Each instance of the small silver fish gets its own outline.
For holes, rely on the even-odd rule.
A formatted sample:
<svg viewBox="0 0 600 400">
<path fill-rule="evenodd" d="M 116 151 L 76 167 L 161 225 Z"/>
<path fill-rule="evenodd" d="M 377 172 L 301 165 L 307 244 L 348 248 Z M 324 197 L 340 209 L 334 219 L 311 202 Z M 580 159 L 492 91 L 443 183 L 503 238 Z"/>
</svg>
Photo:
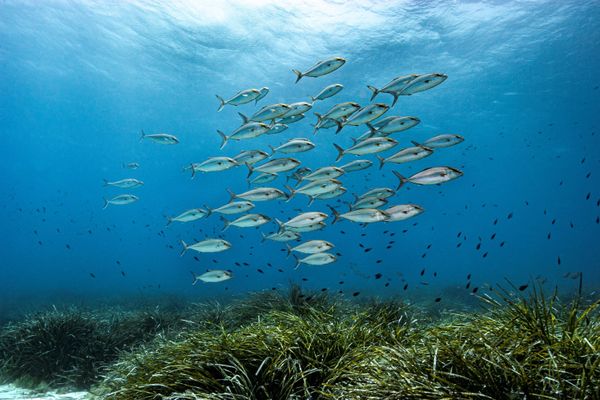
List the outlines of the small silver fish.
<svg viewBox="0 0 600 400">
<path fill-rule="evenodd" d="M 175 217 L 169 217 L 167 225 L 168 226 L 173 222 L 189 222 L 197 220 L 210 215 L 210 210 L 206 210 L 201 208 L 195 208 L 186 211 L 182 213 Z"/>
<path fill-rule="evenodd" d="M 262 238 L 261 242 L 264 242 L 266 240 L 271 240 L 281 242 L 283 242 L 295 240 L 299 240 L 301 238 L 300 237 L 299 233 L 289 230 L 285 230 L 287 231 L 272 233 L 268 235 L 262 234 Z"/>
<path fill-rule="evenodd" d="M 140 166 L 140 164 L 136 162 L 132 162 L 130 163 L 123 163 L 123 168 L 132 169 L 134 170 L 139 168 Z"/>
<path fill-rule="evenodd" d="M 394 163 L 399 164 L 419 160 L 429 156 L 434 153 L 432 149 L 424 146 L 418 146 L 410 147 L 403 149 L 396 153 L 386 158 L 384 158 L 378 155 L 377 156 L 380 162 L 379 169 L 382 169 L 385 163 Z"/>
<path fill-rule="evenodd" d="M 299 215 L 295 217 L 284 223 L 275 218 L 275 221 L 278 225 L 281 232 L 287 228 L 301 228 L 315 224 L 325 220 L 328 216 L 327 214 L 320 212 L 306 212 Z"/>
<path fill-rule="evenodd" d="M 289 256 L 293 250 L 294 251 L 299 252 L 307 254 L 315 254 L 328 251 L 334 247 L 333 243 L 323 240 L 311 240 L 296 246 L 292 247 L 286 244 L 287 250 L 287 256 Z"/>
<path fill-rule="evenodd" d="M 238 128 L 228 136 L 218 129 L 217 131 L 222 140 L 220 148 L 221 149 L 226 145 L 229 140 L 240 140 L 254 138 L 266 133 L 269 132 L 272 126 L 265 124 L 261 122 L 247 122 Z"/>
<path fill-rule="evenodd" d="M 331 191 L 320 194 L 313 196 L 311 196 L 309 202 L 309 206 L 312 204 L 315 199 L 325 200 L 327 199 L 331 199 L 343 195 L 348 190 L 344 187 L 340 186 L 332 190 Z"/>
<path fill-rule="evenodd" d="M 433 73 L 429 74 L 421 75 L 406 84 L 406 86 L 399 91 L 399 95 L 410 95 L 430 89 L 444 82 L 448 77 L 447 75 L 439 73 Z"/>
<path fill-rule="evenodd" d="M 247 214 L 238 218 L 233 221 L 230 221 L 223 217 L 220 217 L 224 224 L 222 231 L 224 231 L 230 226 L 234 226 L 243 228 L 256 227 L 260 226 L 267 223 L 271 220 L 269 217 L 262 214 Z"/>
<path fill-rule="evenodd" d="M 298 193 L 308 195 L 306 196 L 313 197 L 325 193 L 329 192 L 342 185 L 342 184 L 339 180 L 332 179 L 328 180 L 312 181 L 305 185 L 297 189 L 294 189 L 288 186 L 285 187 L 290 191 L 290 195 L 288 197 L 288 201 Z"/>
<path fill-rule="evenodd" d="M 225 281 L 230 279 L 234 276 L 230 271 L 222 270 L 210 270 L 200 275 L 197 275 L 192 272 L 193 278 L 194 279 L 192 284 L 195 285 L 198 281 L 202 281 L 206 283 L 215 283 Z"/>
<path fill-rule="evenodd" d="M 220 100 L 220 105 L 218 109 L 218 113 L 222 110 L 225 105 L 231 105 L 236 106 L 248 103 L 254 100 L 262 94 L 258 89 L 248 89 L 239 92 L 232 97 L 228 100 L 224 100 L 223 98 L 218 95 L 215 96 Z"/>
<path fill-rule="evenodd" d="M 191 166 L 192 174 L 192 178 L 194 177 L 196 172 L 217 172 L 226 170 L 239 165 L 234 159 L 227 157 L 212 157 L 201 163 L 192 163 Z"/>
<path fill-rule="evenodd" d="M 328 264 L 336 261 L 337 257 L 332 254 L 324 252 L 313 254 L 301 259 L 294 255 L 296 262 L 295 269 L 297 269 L 300 265 L 302 263 L 310 265 L 314 265 L 319 266 Z"/>
<path fill-rule="evenodd" d="M 333 96 L 338 93 L 343 89 L 343 85 L 341 84 L 333 84 L 326 87 L 320 92 L 315 96 L 310 96 L 311 99 L 313 103 L 319 100 L 324 100 Z"/>
<path fill-rule="evenodd" d="M 390 217 L 384 222 L 393 222 L 405 220 L 420 214 L 425 211 L 423 208 L 415 204 L 405 204 L 401 205 L 397 205 L 389 208 L 384 211 Z"/>
<path fill-rule="evenodd" d="M 350 211 L 346 213 L 341 214 L 332 207 L 330 205 L 329 209 L 330 208 L 334 216 L 334 220 L 332 224 L 334 224 L 340 219 L 338 218 L 343 218 L 354 222 L 365 223 L 372 223 L 386 221 L 389 217 L 385 212 L 380 210 L 371 208 L 367 208 Z"/>
<path fill-rule="evenodd" d="M 368 198 L 359 199 L 357 198 L 355 203 L 351 205 L 351 210 L 355 210 L 368 208 L 372 209 L 380 207 L 387 204 L 389 202 L 385 198 L 367 197 Z"/>
<path fill-rule="evenodd" d="M 411 116 L 400 117 L 398 116 L 392 116 L 383 119 L 373 124 L 367 124 L 370 129 L 369 133 L 373 136 L 386 136 L 390 134 L 407 130 L 417 125 L 421 122 L 419 118 Z"/>
<path fill-rule="evenodd" d="M 249 182 L 250 185 L 254 185 L 267 183 L 273 181 L 279 176 L 275 173 L 271 173 L 265 172 L 256 177 L 250 181 Z"/>
<path fill-rule="evenodd" d="M 301 227 L 287 227 L 286 230 L 287 230 L 299 233 L 308 232 L 324 229 L 326 227 L 326 223 L 322 221 L 313 224 Z"/>
<path fill-rule="evenodd" d="M 316 146 L 310 140 L 303 138 L 294 138 L 296 139 L 291 139 L 285 143 L 275 148 L 275 147 L 269 145 L 272 151 L 271 156 L 276 152 L 279 152 L 287 154 L 305 152 L 311 150 Z"/>
<path fill-rule="evenodd" d="M 122 179 L 117 181 L 109 182 L 108 180 L 104 179 L 104 186 L 112 186 L 122 188 L 135 188 L 144 185 L 144 182 L 133 178 L 125 178 L 127 179 Z"/>
<path fill-rule="evenodd" d="M 210 213 L 214 212 L 224 214 L 235 214 L 245 212 L 251 210 L 256 206 L 252 202 L 248 201 L 238 201 L 236 202 L 231 202 L 224 205 L 215 209 L 211 209 L 207 207 L 206 208 Z"/>
<path fill-rule="evenodd" d="M 393 196 L 396 192 L 392 189 L 384 187 L 380 188 L 375 188 L 369 191 L 358 197 L 360 199 L 369 198 L 367 197 L 387 198 Z"/>
<path fill-rule="evenodd" d="M 346 173 L 351 172 L 362 170 L 369 168 L 372 164 L 373 163 L 369 160 L 355 160 L 353 161 L 348 163 L 340 167 L 340 169 L 344 170 Z"/>
<path fill-rule="evenodd" d="M 246 150 L 241 152 L 233 158 L 238 164 L 248 164 L 252 165 L 265 159 L 269 157 L 269 154 L 263 151 L 259 150 Z"/>
<path fill-rule="evenodd" d="M 370 104 L 360 109 L 351 115 L 347 120 L 342 123 L 340 122 L 338 125 L 337 134 L 341 130 L 344 125 L 348 125 L 357 126 L 363 124 L 368 123 L 378 118 L 386 112 L 387 112 L 389 108 L 386 104 L 380 103 L 376 103 L 374 104 Z"/>
<path fill-rule="evenodd" d="M 330 73 L 336 70 L 342 66 L 347 61 L 343 58 L 339 57 L 335 57 L 327 60 L 317 62 L 314 66 L 310 68 L 305 72 L 301 72 L 297 70 L 293 69 L 291 70 L 297 75 L 296 84 L 303 76 L 314 77 L 319 77 Z"/>
<path fill-rule="evenodd" d="M 341 176 L 346 172 L 342 169 L 337 167 L 331 166 L 322 167 L 300 178 L 299 183 L 304 180 L 311 181 L 317 181 L 321 180 L 334 179 Z"/>
<path fill-rule="evenodd" d="M 230 201 L 236 198 L 241 198 L 250 201 L 264 201 L 273 200 L 281 198 L 287 198 L 287 195 L 282 191 L 278 189 L 274 188 L 264 187 L 256 188 L 240 194 L 235 194 L 228 189 L 230 196 Z"/>
<path fill-rule="evenodd" d="M 297 167 L 301 163 L 297 159 L 291 158 L 275 158 L 259 166 L 255 167 L 248 164 L 246 165 L 249 171 L 247 176 L 250 177 L 254 171 L 262 172 L 275 173 L 289 171 Z"/>
<path fill-rule="evenodd" d="M 373 137 L 362 141 L 357 143 L 351 147 L 345 150 L 338 145 L 334 143 L 334 146 L 338 152 L 338 155 L 335 161 L 339 161 L 345 154 L 349 154 L 362 155 L 375 153 L 384 151 L 389 149 L 397 145 L 399 143 L 397 141 L 388 137 Z"/>
<path fill-rule="evenodd" d="M 405 88 L 408 83 L 419 76 L 416 74 L 410 74 L 396 77 L 385 85 L 380 89 L 377 89 L 376 87 L 368 85 L 366 86 L 372 91 L 372 95 L 369 101 L 373 101 L 376 96 L 380 93 L 386 93 L 394 95 L 394 100 L 391 106 L 394 106 L 397 100 L 398 96 L 398 92 Z"/>
<path fill-rule="evenodd" d="M 182 256 L 189 250 L 193 250 L 198 252 L 207 253 L 219 252 L 224 251 L 228 249 L 232 246 L 228 241 L 221 239 L 208 239 L 189 245 L 187 245 L 182 239 L 181 242 L 183 249 L 180 255 Z"/>
<path fill-rule="evenodd" d="M 305 115 L 303 114 L 297 114 L 299 115 L 286 116 L 281 119 L 278 121 L 276 121 L 280 124 L 289 125 L 289 124 L 297 122 L 305 118 Z"/>
<path fill-rule="evenodd" d="M 265 106 L 256 112 L 249 118 L 242 113 L 238 113 L 242 119 L 244 124 L 252 121 L 256 122 L 260 122 L 268 120 L 273 120 L 281 117 L 287 113 L 290 109 L 289 105 L 281 103 L 278 103 Z"/>
<path fill-rule="evenodd" d="M 288 125 L 281 123 L 277 123 L 273 124 L 267 133 L 268 134 L 270 135 L 277 134 L 281 133 L 288 129 Z"/>
<path fill-rule="evenodd" d="M 303 114 L 308 111 L 312 108 L 312 104 L 307 102 L 295 102 L 297 103 L 293 103 L 289 104 L 289 110 L 282 116 L 283 118 L 288 117 L 292 117 L 298 115 Z"/>
<path fill-rule="evenodd" d="M 140 141 L 144 140 L 145 139 L 150 140 L 156 143 L 167 145 L 171 145 L 180 143 L 176 136 L 162 133 L 146 135 L 142 129 L 141 133 L 141 136 Z"/>
<path fill-rule="evenodd" d="M 425 169 L 415 174 L 408 178 L 406 178 L 396 171 L 392 172 L 398 177 L 399 181 L 398 189 L 404 185 L 407 182 L 420 185 L 434 185 L 442 183 L 461 177 L 464 172 L 452 167 L 445 166 L 441 167 L 434 167 Z"/>
<path fill-rule="evenodd" d="M 453 146 L 461 143 L 464 141 L 464 137 L 460 135 L 456 134 L 442 134 L 431 138 L 425 141 L 421 144 L 414 141 L 411 142 L 417 146 L 421 145 L 429 148 L 443 148 Z"/>
<path fill-rule="evenodd" d="M 125 205 L 130 204 L 139 200 L 138 196 L 127 194 L 122 194 L 124 195 L 119 195 L 109 200 L 105 199 L 104 200 L 104 204 L 103 209 L 107 208 L 109 204 L 116 205 Z"/>
</svg>

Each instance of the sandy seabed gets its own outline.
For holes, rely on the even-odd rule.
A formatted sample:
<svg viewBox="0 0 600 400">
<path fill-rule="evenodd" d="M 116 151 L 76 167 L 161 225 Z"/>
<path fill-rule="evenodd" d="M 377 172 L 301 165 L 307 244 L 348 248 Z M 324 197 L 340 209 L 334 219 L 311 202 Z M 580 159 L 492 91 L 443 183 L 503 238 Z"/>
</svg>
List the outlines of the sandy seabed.
<svg viewBox="0 0 600 400">
<path fill-rule="evenodd" d="M 17 399 L 24 400 L 76 400 L 83 400 L 88 399 L 88 392 L 57 393 L 55 392 L 42 393 L 26 389 L 19 388 L 11 384 L 7 385 L 0 385 L 0 400 L 13 400 Z"/>
</svg>

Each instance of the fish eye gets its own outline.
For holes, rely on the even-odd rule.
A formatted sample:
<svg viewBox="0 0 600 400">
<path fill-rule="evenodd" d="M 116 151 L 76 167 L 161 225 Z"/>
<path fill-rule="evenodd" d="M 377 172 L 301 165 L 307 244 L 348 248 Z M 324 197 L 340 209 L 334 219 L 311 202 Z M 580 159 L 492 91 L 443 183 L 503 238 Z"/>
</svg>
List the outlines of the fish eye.
<svg viewBox="0 0 600 400">
<path fill-rule="evenodd" d="M 423 82 L 428 83 L 431 82 L 429 81 L 431 80 L 427 80 Z"/>
</svg>

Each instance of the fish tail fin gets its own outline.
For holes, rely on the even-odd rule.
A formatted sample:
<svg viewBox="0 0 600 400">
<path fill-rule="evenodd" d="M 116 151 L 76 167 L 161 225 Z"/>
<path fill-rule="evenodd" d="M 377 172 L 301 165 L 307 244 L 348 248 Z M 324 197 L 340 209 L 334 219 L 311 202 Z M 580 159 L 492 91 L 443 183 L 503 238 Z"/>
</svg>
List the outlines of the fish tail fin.
<svg viewBox="0 0 600 400">
<path fill-rule="evenodd" d="M 371 137 L 376 134 L 378 130 L 370 123 L 370 122 L 366 124 L 368 127 L 370 131 L 370 137 Z"/>
<path fill-rule="evenodd" d="M 339 219 L 340 215 L 338 211 L 333 208 L 333 207 L 328 205 L 328 207 L 332 212 L 334 219 L 332 223 L 332 225 L 336 223 Z"/>
<path fill-rule="evenodd" d="M 262 231 L 261 233 L 261 237 L 262 235 L 261 239 L 261 243 L 265 242 L 267 237 Z"/>
<path fill-rule="evenodd" d="M 336 157 L 336 162 L 340 160 L 343 157 L 344 153 L 344 149 L 342 148 L 338 145 L 334 143 L 333 144 L 334 146 L 338 152 L 337 159 Z"/>
<path fill-rule="evenodd" d="M 249 123 L 248 122 L 249 120 L 247 116 L 240 112 L 238 112 L 238 114 L 241 118 L 243 122 L 243 124 Z"/>
<path fill-rule="evenodd" d="M 422 144 L 413 140 L 411 140 L 411 142 L 414 146 L 423 148 L 426 147 Z"/>
<path fill-rule="evenodd" d="M 180 254 L 180 258 L 181 257 L 185 254 L 189 247 L 185 242 L 184 240 L 180 240 L 181 243 L 183 248 Z"/>
<path fill-rule="evenodd" d="M 227 191 L 228 192 L 230 196 L 229 203 L 231 203 L 237 196 L 236 194 L 231 191 L 232 190 L 228 188 Z"/>
<path fill-rule="evenodd" d="M 309 201 L 308 206 L 311 206 L 315 199 L 315 197 L 313 196 L 307 196 L 309 197 Z"/>
<path fill-rule="evenodd" d="M 359 196 L 355 193 L 352 194 L 352 195 L 354 198 L 354 203 L 358 202 L 359 200 Z"/>
<path fill-rule="evenodd" d="M 226 102 L 223 98 L 218 95 L 215 95 L 218 99 L 220 102 L 220 104 L 218 108 L 218 112 L 220 112 L 224 107 L 226 103 Z"/>
<path fill-rule="evenodd" d="M 286 243 L 286 249 L 287 251 L 286 258 L 290 256 L 292 251 L 292 249 L 290 245 Z"/>
<path fill-rule="evenodd" d="M 104 202 L 103 208 L 101 209 L 106 209 L 108 207 L 109 203 L 109 201 L 105 198 L 103 198 Z"/>
<path fill-rule="evenodd" d="M 103 178 L 103 186 L 108 186 L 108 180 Z"/>
<path fill-rule="evenodd" d="M 399 95 L 400 94 L 396 92 L 394 93 L 393 94 L 394 98 L 392 103 L 390 107 L 390 108 L 394 106 L 397 102 Z"/>
<path fill-rule="evenodd" d="M 274 147 L 272 145 L 268 145 L 268 146 L 271 150 L 271 154 L 268 156 L 273 156 L 276 151 Z"/>
<path fill-rule="evenodd" d="M 338 134 L 342 129 L 344 125 L 344 122 L 339 120 L 334 120 L 335 124 L 336 122 L 337 128 L 335 134 Z"/>
<path fill-rule="evenodd" d="M 397 171 L 394 170 L 393 172 L 395 176 L 399 179 L 399 183 L 396 189 L 397 190 L 398 190 L 409 180 L 406 178 Z"/>
<path fill-rule="evenodd" d="M 168 220 L 166 226 L 167 227 L 171 225 L 173 221 L 173 218 L 172 217 L 168 217 L 167 220 Z"/>
<path fill-rule="evenodd" d="M 296 194 L 296 190 L 292 188 L 288 185 L 284 185 L 284 186 L 290 193 L 287 198 L 286 202 L 290 201 L 295 195 Z"/>
<path fill-rule="evenodd" d="M 227 143 L 229 139 L 222 131 L 218 130 L 217 131 L 220 136 L 222 140 L 222 142 L 220 146 L 220 150 L 221 148 L 222 150 Z"/>
<path fill-rule="evenodd" d="M 309 99 L 310 97 L 312 103 L 314 104 L 317 100 L 318 99 L 312 96 L 309 96 Z"/>
<path fill-rule="evenodd" d="M 227 230 L 230 225 L 230 221 L 225 218 L 226 217 L 221 216 L 220 218 L 224 225 L 221 231 L 223 232 L 223 231 Z"/>
<path fill-rule="evenodd" d="M 303 76 L 303 74 L 299 71 L 295 69 L 292 69 L 292 71 L 295 75 L 296 73 L 296 79 L 295 83 L 297 83 Z"/>
<path fill-rule="evenodd" d="M 190 164 L 191 174 L 191 178 L 192 180 L 195 176 L 196 170 L 195 172 L 194 164 L 192 163 Z"/>
<path fill-rule="evenodd" d="M 193 277 L 193 280 L 192 285 L 195 285 L 199 279 L 198 275 L 197 275 L 192 271 L 190 271 Z"/>
<path fill-rule="evenodd" d="M 380 164 L 379 165 L 379 166 L 380 171 L 383 167 L 385 162 L 385 158 L 381 157 L 383 156 L 376 155 L 377 159 L 378 159 Z"/>
<path fill-rule="evenodd" d="M 252 175 L 252 174 L 254 170 L 254 169 L 250 164 L 246 162 L 245 164 L 248 169 L 247 179 L 248 178 Z"/>
<path fill-rule="evenodd" d="M 282 222 L 279 219 L 275 218 L 274 221 L 277 225 L 278 229 L 278 232 L 276 233 L 280 234 L 284 231 L 284 227 Z"/>
<path fill-rule="evenodd" d="M 204 207 L 206 211 L 206 217 L 208 217 L 212 214 L 213 210 L 213 209 L 210 208 L 206 205 L 204 205 Z"/>
<path fill-rule="evenodd" d="M 300 266 L 301 262 L 301 261 L 297 255 L 296 254 L 292 254 L 292 255 L 295 259 L 295 265 L 294 269 L 296 269 Z"/>
<path fill-rule="evenodd" d="M 371 96 L 370 101 L 373 101 L 375 97 L 379 94 L 380 90 L 377 88 L 373 86 L 369 85 L 367 85 L 368 89 L 372 91 L 372 95 Z"/>
<path fill-rule="evenodd" d="M 141 131 L 140 142 L 144 139 L 146 135 L 143 129 Z"/>
</svg>

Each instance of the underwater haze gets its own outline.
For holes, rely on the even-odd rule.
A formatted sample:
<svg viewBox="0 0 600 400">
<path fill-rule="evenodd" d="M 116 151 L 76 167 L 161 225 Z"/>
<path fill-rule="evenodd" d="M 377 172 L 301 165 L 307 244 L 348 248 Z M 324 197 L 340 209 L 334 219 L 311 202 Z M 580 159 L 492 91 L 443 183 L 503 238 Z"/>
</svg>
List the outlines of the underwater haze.
<svg viewBox="0 0 600 400">
<path fill-rule="evenodd" d="M 596 1 L 308 1 L 281 2 L 268 0 L 192 1 L 0 1 L 0 109 L 2 192 L 0 200 L 0 312 L 34 303 L 75 302 L 132 296 L 180 295 L 200 300 L 223 299 L 250 291 L 286 287 L 293 281 L 304 287 L 359 297 L 376 296 L 445 301 L 445 293 L 456 288 L 468 299 L 474 288 L 507 284 L 505 277 L 516 286 L 539 284 L 573 290 L 582 275 L 585 290 L 596 290 L 600 282 L 600 77 L 600 4 Z M 243 150 L 268 150 L 293 138 L 307 138 L 317 146 L 311 151 L 288 155 L 301 161 L 301 167 L 340 166 L 358 158 L 373 161 L 372 167 L 338 177 L 348 191 L 340 197 L 309 203 L 309 197 L 297 193 L 291 200 L 256 201 L 254 210 L 274 220 L 257 228 L 224 227 L 217 212 L 193 222 L 166 222 L 189 208 L 220 207 L 230 200 L 227 188 L 237 194 L 248 190 L 246 165 L 218 172 L 191 174 L 187 166 L 218 156 L 234 157 Z M 372 101 L 368 85 L 380 88 L 399 75 L 442 73 L 449 78 L 432 89 L 404 96 L 383 116 L 417 116 L 421 122 L 413 128 L 390 135 L 399 145 L 380 154 L 386 156 L 440 134 L 460 134 L 465 141 L 451 147 L 435 149 L 430 157 L 401 164 L 386 163 L 380 171 L 376 154 L 346 155 L 338 162 L 334 143 L 346 149 L 369 128 L 364 124 L 312 131 L 317 117 L 341 102 L 392 104 L 393 96 L 382 92 Z M 418 204 L 426 211 L 405 221 L 363 224 L 341 219 L 334 224 L 329 205 L 344 214 L 357 195 L 379 187 L 398 188 L 395 170 L 407 178 L 428 167 L 451 166 L 464 173 L 457 179 L 437 185 L 404 184 L 382 209 L 399 204 Z M 267 104 L 308 101 L 326 86 L 338 83 L 345 87 L 336 96 L 314 103 L 302 121 L 291 123 L 285 132 L 238 141 L 230 140 L 221 151 L 220 129 L 228 135 L 243 124 L 238 112 L 250 116 Z M 274 218 L 284 221 L 310 210 L 329 214 L 324 230 L 302 233 L 302 241 L 321 239 L 333 243 L 336 261 L 323 266 L 296 263 L 283 242 L 262 241 L 262 235 L 278 231 Z M 271 90 L 258 104 L 226 105 L 220 113 L 218 96 L 228 99 L 241 90 L 266 87 Z M 302 71 L 331 57 L 344 57 L 345 64 L 329 74 L 297 80 L 292 68 Z M 233 245 L 229 250 L 216 253 L 182 252 L 182 244 L 221 237 Z M 209 270 L 230 270 L 233 278 L 222 282 L 192 284 L 193 277 Z M 167 145 L 140 138 L 142 129 L 146 134 L 166 133 L 177 137 L 179 144 Z M 265 185 L 288 192 L 284 185 L 296 186 L 289 170 Z M 125 190 L 103 183 L 127 178 L 143 180 L 144 186 Z M 102 206 L 120 193 L 140 197 L 133 204 Z M 124 168 L 127 163 L 139 163 L 138 169 Z M 241 215 L 224 215 L 231 221 Z"/>
</svg>

